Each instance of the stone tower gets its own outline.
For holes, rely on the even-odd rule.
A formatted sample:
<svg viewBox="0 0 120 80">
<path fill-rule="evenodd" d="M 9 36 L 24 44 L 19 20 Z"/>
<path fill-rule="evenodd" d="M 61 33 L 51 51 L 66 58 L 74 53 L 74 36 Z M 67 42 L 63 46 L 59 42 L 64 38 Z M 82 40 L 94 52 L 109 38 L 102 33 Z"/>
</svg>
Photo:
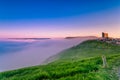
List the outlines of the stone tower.
<svg viewBox="0 0 120 80">
<path fill-rule="evenodd" d="M 108 33 L 106 33 L 102 32 L 102 38 L 108 38 Z"/>
</svg>

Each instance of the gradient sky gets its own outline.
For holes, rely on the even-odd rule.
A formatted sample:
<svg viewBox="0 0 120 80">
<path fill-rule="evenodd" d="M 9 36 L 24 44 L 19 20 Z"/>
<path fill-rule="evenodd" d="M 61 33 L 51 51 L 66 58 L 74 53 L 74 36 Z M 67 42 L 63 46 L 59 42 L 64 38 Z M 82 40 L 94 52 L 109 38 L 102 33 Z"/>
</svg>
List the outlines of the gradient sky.
<svg viewBox="0 0 120 80">
<path fill-rule="evenodd" d="M 120 37 L 120 0 L 0 0 L 0 38 L 15 37 L 57 37 L 76 36 L 89 36 L 91 35 L 96 36 L 100 36 L 101 34 L 101 32 L 108 32 L 111 37 Z"/>
</svg>

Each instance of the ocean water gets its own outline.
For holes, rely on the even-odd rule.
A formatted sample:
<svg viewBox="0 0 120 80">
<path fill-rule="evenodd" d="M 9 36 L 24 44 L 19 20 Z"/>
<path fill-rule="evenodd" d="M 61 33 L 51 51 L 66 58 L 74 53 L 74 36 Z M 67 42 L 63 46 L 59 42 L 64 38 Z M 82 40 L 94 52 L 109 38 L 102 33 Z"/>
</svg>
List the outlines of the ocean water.
<svg viewBox="0 0 120 80">
<path fill-rule="evenodd" d="M 27 41 L 23 40 L 19 41 L 15 40 L 0 40 L 0 71 L 4 71 L 16 69 L 24 67 L 33 66 L 42 64 L 45 60 L 54 55 L 66 49 L 76 45 L 82 42 L 83 41 L 89 39 L 87 38 L 77 38 L 75 39 L 51 39 L 31 41 L 29 40 Z"/>
</svg>

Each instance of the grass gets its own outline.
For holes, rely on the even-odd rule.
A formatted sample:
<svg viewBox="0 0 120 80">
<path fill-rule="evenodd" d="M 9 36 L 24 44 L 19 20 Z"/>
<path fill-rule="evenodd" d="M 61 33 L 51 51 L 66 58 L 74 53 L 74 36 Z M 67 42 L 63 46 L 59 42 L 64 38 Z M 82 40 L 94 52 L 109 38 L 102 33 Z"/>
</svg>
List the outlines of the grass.
<svg viewBox="0 0 120 80">
<path fill-rule="evenodd" d="M 90 40 L 86 41 L 80 44 L 69 49 L 64 51 L 58 55 L 56 56 L 55 57 L 59 59 L 73 59 L 71 58 L 75 59 L 78 58 L 82 59 L 85 58 L 99 56 L 104 55 L 108 56 L 106 55 L 120 54 L 120 45 L 117 45 L 108 43 L 95 40 Z"/>
<path fill-rule="evenodd" d="M 118 80 L 117 73 L 117 69 L 120 65 L 120 50 L 119 52 L 120 47 L 119 45 L 111 44 L 94 40 L 90 40 L 84 42 L 79 45 L 73 47 L 61 53 L 56 56 L 57 60 L 50 63 L 46 65 L 35 66 L 31 67 L 24 68 L 16 70 L 3 72 L 0 73 L 0 80 Z M 108 66 L 107 68 L 103 68 L 102 63 L 101 55 L 106 55 L 107 59 Z"/>
</svg>

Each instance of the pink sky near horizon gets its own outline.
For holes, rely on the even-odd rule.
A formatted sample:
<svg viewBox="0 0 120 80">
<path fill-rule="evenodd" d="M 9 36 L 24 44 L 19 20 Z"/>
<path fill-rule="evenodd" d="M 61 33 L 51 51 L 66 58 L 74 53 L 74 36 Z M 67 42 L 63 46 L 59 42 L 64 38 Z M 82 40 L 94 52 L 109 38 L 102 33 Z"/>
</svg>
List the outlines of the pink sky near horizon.
<svg viewBox="0 0 120 80">
<path fill-rule="evenodd" d="M 0 38 L 44 38 L 42 37 L 47 38 L 57 38 L 68 37 L 72 36 L 70 37 L 77 36 L 96 36 L 101 37 L 101 33 L 104 32 L 110 33 L 109 34 L 109 36 L 112 37 L 116 37 L 120 38 L 120 25 L 118 24 L 114 25 L 116 24 L 111 24 L 113 25 L 98 25 L 98 27 L 94 26 L 90 27 L 85 27 L 79 28 L 81 27 L 74 27 L 77 28 L 75 29 L 74 29 L 71 27 L 66 28 L 62 27 L 56 28 L 50 28 L 40 27 L 42 28 L 36 27 L 31 29 L 27 28 L 20 28 L 16 29 L 18 28 L 14 29 L 12 28 L 6 29 L 1 29 L 0 32 Z M 110 27 L 105 27 L 108 26 Z M 69 26 L 68 24 L 67 26 Z"/>
<path fill-rule="evenodd" d="M 110 29 L 112 30 L 107 30 L 103 31 L 105 30 L 100 30 L 100 29 L 93 31 L 95 30 L 85 30 L 85 29 L 79 32 L 79 30 L 72 31 L 68 31 L 64 32 L 65 31 L 60 32 L 62 31 L 55 33 L 51 31 L 49 31 L 49 33 L 44 32 L 44 31 L 40 33 L 39 31 L 37 32 L 28 31 L 24 32 L 24 30 L 21 34 L 21 32 L 13 32 L 15 31 L 6 33 L 3 32 L 2 35 L 0 33 L 0 38 L 62 38 L 67 37 L 82 36 L 94 36 L 101 37 L 101 33 L 104 32 L 105 32 L 109 33 L 109 37 L 113 37 L 120 38 L 120 34 L 119 36 L 120 32 L 119 31 L 120 29 L 118 29 L 114 31 L 113 32 L 114 28 Z"/>
</svg>

